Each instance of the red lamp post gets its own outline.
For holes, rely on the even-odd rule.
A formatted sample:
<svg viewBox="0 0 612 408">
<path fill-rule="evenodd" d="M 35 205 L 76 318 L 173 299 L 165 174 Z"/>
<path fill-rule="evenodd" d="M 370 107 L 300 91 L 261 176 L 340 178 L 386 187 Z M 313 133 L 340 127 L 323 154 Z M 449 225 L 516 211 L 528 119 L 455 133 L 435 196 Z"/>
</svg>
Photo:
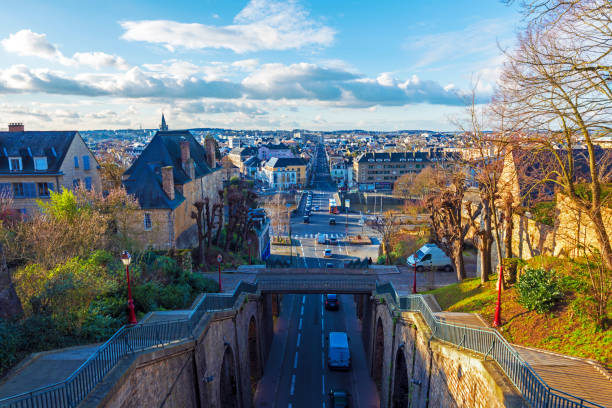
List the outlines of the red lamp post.
<svg viewBox="0 0 612 408">
<path fill-rule="evenodd" d="M 497 299 L 494 318 L 493 327 L 497 327 L 501 326 L 501 294 L 502 288 L 503 270 L 500 262 L 499 268 L 499 272 L 497 286 Z"/>
<path fill-rule="evenodd" d="M 415 294 L 417 293 L 417 271 L 416 258 L 413 258 L 414 262 L 414 277 L 413 282 L 412 293 Z"/>
<path fill-rule="evenodd" d="M 128 251 L 123 251 L 121 255 L 121 262 L 125 265 L 126 269 L 126 274 L 128 293 L 128 323 L 132 325 L 138 323 L 135 315 L 134 304 L 131 291 L 131 285 L 129 273 L 129 266 L 131 262 L 131 257 Z"/>
<path fill-rule="evenodd" d="M 223 292 L 222 288 L 221 275 L 221 268 L 222 256 L 220 253 L 217 257 L 218 265 L 218 278 L 219 288 L 219 292 Z"/>
</svg>

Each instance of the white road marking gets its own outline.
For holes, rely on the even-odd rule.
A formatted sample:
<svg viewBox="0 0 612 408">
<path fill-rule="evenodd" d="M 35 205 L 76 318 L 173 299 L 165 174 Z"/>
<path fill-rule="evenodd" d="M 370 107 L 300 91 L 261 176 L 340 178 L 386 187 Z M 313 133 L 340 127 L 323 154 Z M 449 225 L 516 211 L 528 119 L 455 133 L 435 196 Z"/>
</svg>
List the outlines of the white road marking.
<svg viewBox="0 0 612 408">
<path fill-rule="evenodd" d="M 300 314 L 302 317 L 304 313 L 304 307 L 302 304 Z"/>
<path fill-rule="evenodd" d="M 322 379 L 322 394 L 325 395 L 325 378 L 323 374 Z"/>
<path fill-rule="evenodd" d="M 303 295 L 302 302 L 302 304 L 304 304 L 306 299 L 305 296 L 306 295 Z"/>
<path fill-rule="evenodd" d="M 297 341 L 296 346 L 297 347 L 299 348 L 300 347 L 301 337 L 301 333 L 298 333 Z"/>
<path fill-rule="evenodd" d="M 322 317 L 321 321 L 322 329 L 323 331 L 324 325 L 324 320 Z"/>
<path fill-rule="evenodd" d="M 292 396 L 294 395 L 295 387 L 295 379 L 296 377 L 294 373 L 292 376 L 291 382 L 290 395 Z"/>
<path fill-rule="evenodd" d="M 292 404 L 290 402 L 288 405 L 288 408 L 292 408 Z"/>
<path fill-rule="evenodd" d="M 325 347 L 325 335 L 323 332 L 321 335 L 321 344 L 323 350 Z"/>
<path fill-rule="evenodd" d="M 301 331 L 302 330 L 302 326 L 303 320 L 304 319 L 300 318 L 299 323 L 298 331 L 299 330 Z"/>
<path fill-rule="evenodd" d="M 294 362 L 294 369 L 297 369 L 298 361 L 298 352 L 295 353 Z"/>
</svg>

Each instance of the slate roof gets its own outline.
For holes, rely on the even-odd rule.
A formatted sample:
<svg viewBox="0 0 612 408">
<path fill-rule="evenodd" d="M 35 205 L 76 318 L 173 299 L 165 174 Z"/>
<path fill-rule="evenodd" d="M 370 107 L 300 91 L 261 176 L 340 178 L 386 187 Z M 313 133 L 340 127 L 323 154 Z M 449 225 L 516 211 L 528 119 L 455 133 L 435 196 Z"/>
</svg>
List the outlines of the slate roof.
<svg viewBox="0 0 612 408">
<path fill-rule="evenodd" d="M 189 141 L 191 158 L 194 160 L 195 178 L 200 178 L 212 172 L 206 161 L 206 151 L 196 140 L 190 132 L 186 131 L 158 131 L 142 153 L 124 174 L 124 184 L 128 193 L 136 196 L 141 207 L 145 209 L 174 209 L 185 199 L 175 187 L 175 200 L 169 200 L 163 189 L 161 172 L 161 168 L 167 166 L 173 166 L 173 173 L 175 186 L 185 184 L 191 180 L 188 174 L 183 170 L 181 160 L 180 143 L 183 139 Z"/>
<path fill-rule="evenodd" d="M 290 166 L 303 166 L 307 165 L 307 161 L 302 158 L 277 158 L 275 157 L 270 159 L 266 162 L 266 166 L 274 168 L 280 168 Z"/>
<path fill-rule="evenodd" d="M 78 135 L 78 131 L 26 131 L 24 132 L 0 132 L 0 174 L 58 174 L 69 147 L 73 141 L 74 137 Z M 19 172 L 10 172 L 8 157 L 21 157 L 23 170 Z M 48 169 L 45 171 L 35 171 L 33 157 L 47 157 L 47 165 Z"/>
<path fill-rule="evenodd" d="M 460 155 L 455 152 L 447 152 L 440 150 L 430 150 L 432 151 L 401 152 L 371 152 L 362 154 L 355 160 L 359 163 L 366 163 L 371 160 L 378 161 L 376 160 L 385 161 L 397 162 L 404 161 L 413 161 L 416 159 L 421 159 L 418 161 L 426 162 L 430 161 L 451 160 L 456 160 L 460 158 Z"/>
<path fill-rule="evenodd" d="M 286 145 L 282 143 L 277 144 L 269 143 L 264 145 L 261 147 L 265 147 L 271 150 L 289 150 L 290 148 Z"/>
<path fill-rule="evenodd" d="M 261 161 L 255 156 L 251 156 L 253 157 L 248 158 L 244 163 L 245 166 L 250 167 L 258 167 L 261 163 Z"/>
<path fill-rule="evenodd" d="M 252 156 L 257 154 L 257 149 L 249 146 L 250 147 L 238 147 L 231 150 L 229 154 L 236 155 L 240 155 L 241 158 L 246 158 L 244 157 Z"/>
</svg>

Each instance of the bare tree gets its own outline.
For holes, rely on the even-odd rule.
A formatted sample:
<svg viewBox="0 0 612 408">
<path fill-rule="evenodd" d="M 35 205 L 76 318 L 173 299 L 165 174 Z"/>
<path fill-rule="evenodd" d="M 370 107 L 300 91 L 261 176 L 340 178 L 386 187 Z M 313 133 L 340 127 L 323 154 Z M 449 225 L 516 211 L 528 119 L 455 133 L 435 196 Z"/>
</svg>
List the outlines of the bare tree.
<svg viewBox="0 0 612 408">
<path fill-rule="evenodd" d="M 470 222 L 463 222 L 463 215 L 464 197 L 466 189 L 463 175 L 459 174 L 455 174 L 451 185 L 445 189 L 437 193 L 429 195 L 425 201 L 428 208 L 431 214 L 432 236 L 433 240 L 446 252 L 453 261 L 459 282 L 466 277 L 463 253 L 465 245 L 465 238 L 471 225 L 471 221 L 480 215 L 482 208 L 482 203 L 479 203 L 472 212 L 471 206 L 468 215 Z"/>
<path fill-rule="evenodd" d="M 530 130 L 524 133 L 521 142 L 522 147 L 531 150 L 534 166 L 541 170 L 537 182 L 555 185 L 577 208 L 588 216 L 594 227 L 604 264 L 612 269 L 612 249 L 601 211 L 604 201 L 602 185 L 610 181 L 610 168 L 604 153 L 596 146 L 598 139 L 611 134 L 612 98 L 611 82 L 612 74 L 612 5 L 608 0 L 547 0 L 543 1 L 528 1 L 525 9 L 528 20 L 527 28 L 519 37 L 519 43 L 515 50 L 508 52 L 499 87 L 499 94 L 505 101 L 512 127 Z M 583 154 L 586 171 L 581 172 L 576 154 Z"/>
<path fill-rule="evenodd" d="M 381 235 L 383 250 L 385 257 L 385 263 L 390 264 L 391 241 L 394 235 L 398 232 L 400 224 L 396 213 L 387 210 L 382 216 L 377 216 L 371 227 Z"/>
</svg>

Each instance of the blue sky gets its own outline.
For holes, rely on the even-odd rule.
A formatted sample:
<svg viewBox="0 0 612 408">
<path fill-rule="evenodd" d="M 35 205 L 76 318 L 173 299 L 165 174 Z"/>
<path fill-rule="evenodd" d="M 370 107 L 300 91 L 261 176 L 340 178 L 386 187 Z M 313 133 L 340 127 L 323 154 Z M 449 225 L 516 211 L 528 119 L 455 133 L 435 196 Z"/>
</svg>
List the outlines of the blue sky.
<svg viewBox="0 0 612 408">
<path fill-rule="evenodd" d="M 482 102 L 490 96 L 503 60 L 498 45 L 511 46 L 521 17 L 515 8 L 494 0 L 400 1 L 299 0 L 278 2 L 273 0 L 127 1 L 88 2 L 67 0 L 42 1 L 22 0 L 17 7 L 5 8 L 0 16 L 0 128 L 9 122 L 24 121 L 28 129 L 87 129 L 139 127 L 155 127 L 163 110 L 171 128 L 210 127 L 277 129 L 339 129 L 360 128 L 378 130 L 413 129 L 454 129 L 449 119 L 462 115 L 465 96 L 478 78 L 477 94 Z"/>
</svg>

